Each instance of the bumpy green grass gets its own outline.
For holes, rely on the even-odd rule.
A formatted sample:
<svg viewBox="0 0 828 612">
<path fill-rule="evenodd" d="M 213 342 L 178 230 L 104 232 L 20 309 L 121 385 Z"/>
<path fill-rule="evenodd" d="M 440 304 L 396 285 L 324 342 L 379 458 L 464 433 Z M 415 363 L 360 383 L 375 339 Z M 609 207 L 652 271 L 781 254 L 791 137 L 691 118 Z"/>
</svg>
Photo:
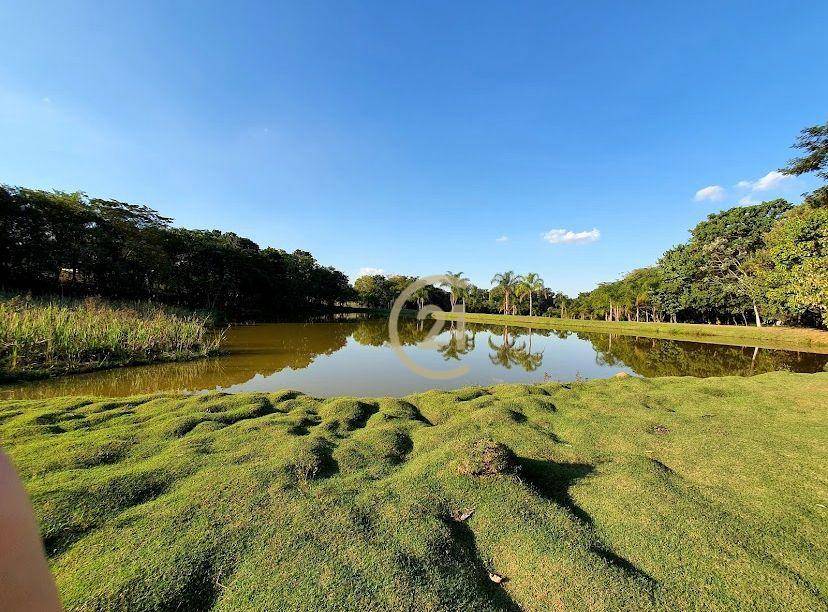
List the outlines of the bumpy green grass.
<svg viewBox="0 0 828 612">
<path fill-rule="evenodd" d="M 631 378 L 533 386 L 516 385 L 429 392 L 402 399 L 314 399 L 297 393 L 137 397 L 111 400 L 73 398 L 0 402 L 0 441 L 16 463 L 33 500 L 62 597 L 69 610 L 490 610 L 741 609 L 816 610 L 828 606 L 827 418 L 828 374 L 775 373 L 748 378 Z M 489 574 L 505 577 L 498 585 Z"/>
<path fill-rule="evenodd" d="M 479 313 L 457 313 L 437 311 L 430 314 L 435 320 L 464 320 L 471 323 L 484 323 L 569 331 L 606 333 L 665 339 L 681 339 L 707 343 L 755 346 L 762 348 L 780 348 L 828 354 L 828 331 L 815 329 L 772 326 L 765 327 L 679 323 L 658 323 L 627 321 L 610 321 L 554 318 L 539 316 L 521 316 Z"/>
</svg>

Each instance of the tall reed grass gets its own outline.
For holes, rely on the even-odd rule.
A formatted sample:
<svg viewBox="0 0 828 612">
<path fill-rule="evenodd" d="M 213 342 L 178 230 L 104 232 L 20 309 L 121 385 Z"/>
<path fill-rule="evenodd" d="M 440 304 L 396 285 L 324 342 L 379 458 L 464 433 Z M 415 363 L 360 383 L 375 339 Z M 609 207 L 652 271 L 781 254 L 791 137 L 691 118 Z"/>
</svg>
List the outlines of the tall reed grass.
<svg viewBox="0 0 828 612">
<path fill-rule="evenodd" d="M 85 371 L 110 367 L 164 361 L 172 361 L 204 357 L 218 352 L 223 335 L 211 329 L 207 317 L 172 313 L 157 305 L 146 303 L 114 305 L 92 297 L 84 300 L 46 299 L 0 296 L 0 377 L 8 379 Z"/>
</svg>

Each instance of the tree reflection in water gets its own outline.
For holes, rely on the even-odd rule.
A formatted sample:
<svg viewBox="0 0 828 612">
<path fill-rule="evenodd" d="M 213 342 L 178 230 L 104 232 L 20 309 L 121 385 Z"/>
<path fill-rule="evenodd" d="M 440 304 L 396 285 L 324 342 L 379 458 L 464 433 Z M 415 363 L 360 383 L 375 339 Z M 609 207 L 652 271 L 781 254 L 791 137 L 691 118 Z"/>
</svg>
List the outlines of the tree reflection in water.
<svg viewBox="0 0 828 612">
<path fill-rule="evenodd" d="M 399 364 L 389 348 L 388 319 L 362 318 L 309 323 L 285 323 L 232 328 L 228 334 L 227 355 L 212 359 L 131 367 L 0 387 L 0 398 L 9 399 L 76 395 L 117 396 L 186 390 L 226 389 L 245 390 L 250 382 L 255 389 L 278 389 L 290 385 L 303 389 L 307 377 L 321 392 L 335 394 L 343 392 L 337 380 L 365 380 L 364 394 L 372 394 L 371 381 L 399 376 Z M 676 375 L 701 377 L 758 374 L 779 369 L 800 372 L 825 371 L 828 355 L 786 350 L 775 350 L 627 336 L 475 324 L 459 325 L 454 321 L 429 345 L 446 361 L 468 360 L 480 385 L 500 378 L 503 369 L 513 370 L 512 380 L 538 381 L 533 373 L 543 366 L 544 353 L 555 356 L 551 377 L 572 376 L 572 372 L 591 370 L 593 376 L 608 376 L 622 366 L 646 377 Z M 398 323 L 400 342 L 406 346 L 423 345 L 436 322 L 402 317 Z M 319 360 L 337 355 L 326 371 L 312 368 Z M 425 379 L 418 387 L 409 381 L 402 391 L 431 388 Z M 371 352 L 350 350 L 359 346 L 375 348 Z M 487 339 L 483 346 L 476 341 L 482 336 Z M 585 351 L 585 342 L 593 349 Z M 521 380 L 520 370 L 527 372 Z"/>
<path fill-rule="evenodd" d="M 514 365 L 518 365 L 528 372 L 536 371 L 542 364 L 543 358 L 543 351 L 536 353 L 532 353 L 532 341 L 533 331 L 529 327 L 528 334 L 529 338 L 528 347 L 526 340 L 517 345 L 516 339 L 521 335 L 519 332 L 510 334 L 508 326 L 503 326 L 502 331 L 502 340 L 499 346 L 493 341 L 493 336 L 488 336 L 488 344 L 493 352 L 489 356 L 491 363 L 509 369 Z"/>
<path fill-rule="evenodd" d="M 780 370 L 789 370 L 797 372 L 816 372 L 824 370 L 828 362 L 828 355 L 804 352 L 764 349 L 753 347 L 736 346 L 602 334 L 594 334 L 578 332 L 577 337 L 590 342 L 597 353 L 596 360 L 599 365 L 614 366 L 627 366 L 637 374 L 647 377 L 666 376 L 689 376 L 704 377 L 738 375 L 746 376 Z"/>
<path fill-rule="evenodd" d="M 472 351 L 476 348 L 476 331 L 472 329 L 466 329 L 463 325 L 458 325 L 455 321 L 451 321 L 449 331 L 449 339 L 447 343 L 438 345 L 437 350 L 443 357 L 445 361 L 454 360 L 460 360 L 461 356 L 465 355 Z"/>
</svg>

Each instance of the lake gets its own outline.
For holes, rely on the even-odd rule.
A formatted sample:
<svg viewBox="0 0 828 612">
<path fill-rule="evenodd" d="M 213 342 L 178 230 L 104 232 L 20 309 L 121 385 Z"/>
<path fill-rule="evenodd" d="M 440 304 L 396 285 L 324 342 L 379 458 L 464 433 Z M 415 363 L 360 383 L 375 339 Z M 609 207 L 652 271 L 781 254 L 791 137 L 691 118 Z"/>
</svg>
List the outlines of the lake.
<svg viewBox="0 0 828 612">
<path fill-rule="evenodd" d="M 748 375 L 782 369 L 800 372 L 823 371 L 828 363 L 828 355 L 804 352 L 603 334 L 531 329 L 525 327 L 467 324 L 463 331 L 449 321 L 428 346 L 422 344 L 434 321 L 401 320 L 399 326 L 402 349 L 415 363 L 432 370 L 449 370 L 465 365 L 469 370 L 460 377 L 444 381 L 420 377 L 401 362 L 390 345 L 387 318 L 357 318 L 314 323 L 281 323 L 231 327 L 226 335 L 227 356 L 190 362 L 131 367 L 0 387 L 0 398 L 40 398 L 67 395 L 120 396 L 179 390 L 198 391 L 218 389 L 229 392 L 268 391 L 291 388 L 319 397 L 341 395 L 369 396 L 400 395 L 436 388 L 444 389 L 509 382 L 522 383 L 604 377 L 621 372 L 648 377 L 673 375 L 694 376 Z"/>
</svg>

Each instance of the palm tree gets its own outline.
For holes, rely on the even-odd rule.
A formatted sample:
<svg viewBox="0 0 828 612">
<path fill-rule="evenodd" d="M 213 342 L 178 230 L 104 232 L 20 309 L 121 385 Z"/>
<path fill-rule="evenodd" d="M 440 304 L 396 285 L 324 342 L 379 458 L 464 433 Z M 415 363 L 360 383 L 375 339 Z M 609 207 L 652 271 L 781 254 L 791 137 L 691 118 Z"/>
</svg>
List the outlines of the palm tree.
<svg viewBox="0 0 828 612">
<path fill-rule="evenodd" d="M 521 294 L 529 296 L 529 316 L 533 316 L 533 296 L 535 293 L 539 294 L 545 289 L 543 280 L 537 273 L 529 273 L 524 277 L 519 289 Z"/>
<path fill-rule="evenodd" d="M 426 299 L 428 299 L 429 295 L 428 287 L 420 287 L 413 295 L 417 303 L 419 311 L 424 307 Z"/>
<path fill-rule="evenodd" d="M 515 293 L 516 289 L 520 286 L 523 278 L 511 271 L 505 272 L 496 274 L 492 279 L 491 284 L 496 285 L 492 291 L 496 291 L 503 294 L 503 314 L 510 314 L 511 306 L 511 298 Z"/>
<path fill-rule="evenodd" d="M 445 282 L 441 285 L 449 288 L 451 306 L 453 311 L 455 305 L 459 299 L 463 299 L 463 303 L 465 304 L 466 287 L 469 282 L 469 278 L 463 277 L 463 272 L 454 273 L 448 270 L 445 275 L 450 278 L 450 282 Z"/>
<path fill-rule="evenodd" d="M 525 298 L 529 296 L 529 292 L 527 287 L 524 282 L 521 281 L 514 289 L 514 293 L 513 314 L 519 314 L 522 309 L 523 301 L 524 303 Z"/>
</svg>

